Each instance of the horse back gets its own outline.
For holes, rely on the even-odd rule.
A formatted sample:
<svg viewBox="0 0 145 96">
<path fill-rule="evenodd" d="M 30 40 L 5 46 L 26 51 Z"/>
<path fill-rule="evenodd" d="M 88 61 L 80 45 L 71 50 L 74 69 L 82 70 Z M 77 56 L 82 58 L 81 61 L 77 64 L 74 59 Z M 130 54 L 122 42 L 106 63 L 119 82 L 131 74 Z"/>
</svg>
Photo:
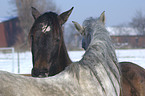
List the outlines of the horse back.
<svg viewBox="0 0 145 96">
<path fill-rule="evenodd" d="M 145 96 L 145 69 L 133 63 L 129 62 L 121 62 L 118 64 L 120 64 L 122 75 L 122 86 L 123 96 Z"/>
</svg>

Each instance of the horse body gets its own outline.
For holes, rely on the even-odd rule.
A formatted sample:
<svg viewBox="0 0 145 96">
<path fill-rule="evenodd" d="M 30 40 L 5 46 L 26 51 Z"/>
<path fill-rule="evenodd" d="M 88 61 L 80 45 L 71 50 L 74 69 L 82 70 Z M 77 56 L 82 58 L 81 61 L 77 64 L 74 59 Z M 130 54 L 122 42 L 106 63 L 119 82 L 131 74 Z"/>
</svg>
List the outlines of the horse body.
<svg viewBox="0 0 145 96">
<path fill-rule="evenodd" d="M 31 47 L 33 62 L 32 76 L 35 77 L 41 77 L 52 76 L 60 72 L 65 69 L 65 67 L 69 65 L 71 62 L 71 61 L 68 55 L 66 47 L 64 43 L 63 33 L 62 30 L 61 26 L 66 22 L 73 9 L 72 7 L 70 10 L 58 15 L 55 13 L 51 12 L 47 12 L 43 14 L 40 14 L 38 10 L 32 7 L 32 14 L 35 20 L 35 21 L 30 31 L 29 36 L 30 38 L 31 36 L 32 47 Z"/>
<path fill-rule="evenodd" d="M 119 64 L 121 68 L 122 76 L 122 85 L 121 83 L 122 87 L 122 95 L 125 96 L 145 96 L 145 69 L 133 63 L 129 62 L 120 62 Z"/>
<path fill-rule="evenodd" d="M 103 12 L 100 17 L 96 19 L 92 18 L 88 18 L 88 19 L 84 21 L 83 26 L 81 26 L 76 22 L 73 21 L 73 24 L 74 22 L 76 28 L 82 35 L 83 36 L 82 45 L 84 49 L 90 53 L 94 54 L 95 55 L 91 57 L 92 60 L 92 61 L 96 60 L 97 67 L 93 66 L 95 65 L 90 66 L 90 68 L 94 69 L 95 71 L 95 73 L 100 73 L 100 75 L 98 74 L 99 75 L 98 81 L 103 82 L 99 84 L 101 85 L 105 85 L 105 84 L 110 86 L 111 87 L 102 86 L 102 89 L 103 87 L 106 92 L 106 89 L 108 93 L 109 90 L 112 92 L 112 96 L 118 96 L 119 96 L 121 88 L 120 83 L 120 74 L 121 76 L 120 70 L 116 56 L 115 51 L 114 53 L 114 48 L 112 44 L 111 39 L 108 32 L 105 28 L 104 24 L 105 20 L 104 12 Z M 93 49 L 95 51 L 89 51 L 91 48 L 91 50 Z M 94 63 L 90 62 L 89 65 L 93 64 Z M 94 68 L 94 67 L 98 69 L 95 70 Z M 110 90 L 111 88 L 113 90 Z M 111 96 L 111 95 L 107 95 L 110 96 Z M 107 80 L 107 84 L 106 82 Z M 110 88 L 108 89 L 106 88 Z M 95 54 L 96 53 L 98 54 Z M 103 78 L 100 78 L 101 77 Z"/>
<path fill-rule="evenodd" d="M 102 88 L 98 86 L 95 86 L 94 83 L 96 83 L 97 80 L 91 79 L 91 81 L 89 80 L 92 76 L 89 74 L 88 74 L 90 70 L 89 71 L 87 67 L 85 68 L 79 67 L 79 64 L 76 63 L 75 65 L 71 66 L 71 69 L 68 68 L 69 71 L 65 72 L 65 71 L 59 74 L 54 77 L 44 78 L 38 79 L 40 78 L 23 77 L 25 76 L 16 75 L 6 72 L 1 71 L 0 74 L 1 75 L 0 80 L 1 84 L 0 89 L 0 96 L 94 96 L 94 94 L 101 94 L 97 96 L 105 96 L 100 92 L 102 92 Z M 76 74 L 71 74 L 74 72 L 78 72 L 78 68 L 80 71 L 80 73 L 81 77 L 77 77 Z M 97 93 L 98 90 L 100 93 Z M 87 78 L 85 77 L 87 76 Z M 83 76 L 83 80 L 82 78 Z M 90 89 L 91 87 L 91 91 Z M 87 72 L 87 75 L 86 74 Z"/>
<path fill-rule="evenodd" d="M 0 96 L 66 96 L 70 95 L 71 96 L 73 94 L 73 96 L 75 96 L 72 91 L 76 91 L 76 90 L 73 85 L 75 82 L 70 81 L 74 78 L 71 78 L 70 75 L 66 74 L 59 74 L 59 75 L 52 78 L 40 78 L 26 77 L 18 75 L 16 75 L 6 72 L 1 71 L 0 74 L 1 75 L 0 80 L 1 84 L 0 89 Z M 70 76 L 67 78 L 65 78 L 65 81 L 63 81 L 65 76 L 68 76 L 66 75 Z M 80 96 L 82 95 L 77 95 Z"/>
<path fill-rule="evenodd" d="M 66 68 L 66 70 L 61 73 L 58 74 L 58 75 L 46 78 L 38 78 L 28 77 L 17 75 L 12 74 L 7 72 L 0 71 L 0 76 L 1 74 L 0 80 L 1 84 L 0 89 L 0 96 L 95 96 L 97 93 L 97 96 L 118 96 L 111 93 L 114 93 L 113 89 L 109 89 L 110 87 L 110 85 L 106 86 L 109 87 L 108 90 L 109 91 L 103 91 L 102 87 L 92 71 L 88 66 L 81 65 L 80 63 L 75 63 Z M 106 82 L 107 84 L 109 83 L 107 82 Z M 105 77 L 104 79 L 106 79 Z"/>
<path fill-rule="evenodd" d="M 0 96 L 97 96 L 119 96 L 120 92 L 120 75 L 119 70 L 117 66 L 117 61 L 114 49 L 110 40 L 110 39 L 109 35 L 107 31 L 100 21 L 100 19 L 98 19 L 94 21 L 96 21 L 97 22 L 92 25 L 94 25 L 96 29 L 91 31 L 92 33 L 91 42 L 86 51 L 83 57 L 79 62 L 71 63 L 65 70 L 54 76 L 43 78 L 23 77 L 25 76 L 16 75 L 6 72 L 0 71 Z M 100 38 L 100 37 L 104 37 L 105 39 Z M 91 19 L 91 21 L 93 20 L 95 19 Z"/>
<path fill-rule="evenodd" d="M 133 63 L 129 62 L 121 62 L 117 65 L 119 66 L 121 70 L 120 70 L 122 78 L 121 76 L 121 86 L 122 90 L 121 92 L 121 96 L 145 96 L 145 91 L 144 93 L 145 87 L 145 69 L 140 67 Z M 82 49 L 83 47 L 86 51 L 87 49 L 88 48 L 90 43 L 91 43 L 91 39 L 92 35 L 90 32 L 91 32 L 91 28 L 86 28 L 86 26 L 90 26 L 91 24 L 88 23 L 87 25 L 83 25 L 85 26 L 83 27 L 76 22 L 73 21 L 74 24 L 76 28 L 83 36 L 82 45 Z M 87 30 L 88 30 L 88 33 L 87 34 L 82 31 Z M 106 36 L 105 38 L 103 37 L 98 37 L 96 38 L 106 39 Z M 105 19 L 106 18 L 102 17 L 101 17 L 99 18 L 104 18 L 102 21 L 105 21 Z M 92 22 L 96 21 L 94 20 L 95 21 L 90 21 Z M 104 22 L 102 23 L 105 24 Z"/>
</svg>

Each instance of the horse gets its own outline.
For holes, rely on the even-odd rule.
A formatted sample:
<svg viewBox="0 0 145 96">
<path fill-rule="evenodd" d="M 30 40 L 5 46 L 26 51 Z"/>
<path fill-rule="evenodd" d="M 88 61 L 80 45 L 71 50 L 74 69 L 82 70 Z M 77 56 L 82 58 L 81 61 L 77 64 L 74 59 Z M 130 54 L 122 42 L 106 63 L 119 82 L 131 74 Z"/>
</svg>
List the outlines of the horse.
<svg viewBox="0 0 145 96">
<path fill-rule="evenodd" d="M 73 7 L 69 10 L 59 15 L 53 12 L 45 12 L 44 14 L 40 14 L 40 13 L 36 8 L 32 7 L 32 15 L 34 19 L 35 20 L 33 25 L 30 30 L 29 35 L 29 37 L 31 41 L 31 47 L 33 66 L 32 71 L 31 73 L 33 77 L 43 77 L 52 76 L 59 73 L 60 72 L 65 69 L 65 67 L 72 63 L 68 55 L 66 47 L 64 43 L 63 33 L 62 29 L 62 25 L 66 22 L 71 13 L 73 9 Z"/>
<path fill-rule="evenodd" d="M 112 43 L 108 32 L 105 27 L 104 27 L 102 22 L 103 18 L 102 18 L 104 14 L 100 14 L 102 15 L 100 17 L 96 19 L 92 18 L 89 20 L 84 21 L 84 25 L 89 24 L 91 32 L 90 31 L 91 39 L 91 40 L 89 45 L 83 57 L 80 61 L 71 63 L 70 65 L 66 67 L 63 71 L 53 76 L 42 78 L 28 77 L 2 71 L 0 71 L 0 96 L 97 96 L 119 96 L 121 87 L 120 84 L 120 73 L 117 59 L 114 48 Z M 89 26 L 86 26 L 86 29 L 83 34 L 87 34 L 88 32 Z M 97 22 L 92 22 L 92 21 L 96 21 Z"/>
<path fill-rule="evenodd" d="M 145 69 L 141 67 L 134 63 L 130 62 L 119 62 L 120 68 L 121 66 L 122 78 L 122 83 L 121 81 L 122 85 L 121 83 L 122 87 L 122 92 L 123 96 L 145 96 Z"/>
<path fill-rule="evenodd" d="M 120 66 L 121 76 L 122 76 L 121 79 L 121 84 L 122 90 L 121 88 L 122 92 L 121 95 L 124 96 L 145 96 L 145 91 L 144 93 L 145 87 L 145 69 L 144 69 L 136 64 L 129 62 L 119 62 L 119 65 L 117 66 Z M 88 50 L 87 49 L 90 43 L 91 39 L 91 35 L 89 33 L 87 34 L 82 33 L 86 30 L 90 31 L 93 29 L 87 29 L 85 28 L 86 26 L 84 27 L 83 27 L 78 23 L 74 21 L 73 21 L 75 28 L 76 26 L 77 31 L 81 33 L 83 36 L 82 43 L 82 47 L 84 50 Z M 87 26 L 90 26 L 89 23 Z M 104 20 L 105 21 L 105 17 Z M 103 23 L 105 24 L 105 22 Z M 104 39 L 103 37 L 102 39 Z"/>
</svg>

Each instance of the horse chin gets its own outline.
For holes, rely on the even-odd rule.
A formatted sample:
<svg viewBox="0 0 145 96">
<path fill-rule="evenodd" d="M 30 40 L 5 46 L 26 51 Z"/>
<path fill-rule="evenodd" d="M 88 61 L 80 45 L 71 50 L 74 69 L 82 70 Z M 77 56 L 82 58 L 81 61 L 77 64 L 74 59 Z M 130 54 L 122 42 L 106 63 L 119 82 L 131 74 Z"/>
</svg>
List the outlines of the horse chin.
<svg viewBox="0 0 145 96">
<path fill-rule="evenodd" d="M 49 71 L 48 70 L 46 71 L 47 70 L 44 70 L 40 71 L 40 72 L 38 77 L 42 78 L 45 77 L 49 77 Z"/>
<path fill-rule="evenodd" d="M 38 77 L 40 78 L 49 77 L 49 73 L 43 73 L 45 74 L 40 74 Z"/>
</svg>

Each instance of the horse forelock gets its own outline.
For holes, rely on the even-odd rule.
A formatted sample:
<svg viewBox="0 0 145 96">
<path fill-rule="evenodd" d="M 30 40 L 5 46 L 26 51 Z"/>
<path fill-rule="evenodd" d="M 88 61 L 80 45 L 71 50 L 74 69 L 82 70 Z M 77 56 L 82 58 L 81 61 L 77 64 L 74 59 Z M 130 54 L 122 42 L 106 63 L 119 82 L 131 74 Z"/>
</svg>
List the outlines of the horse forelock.
<svg viewBox="0 0 145 96">
<path fill-rule="evenodd" d="M 53 25 L 53 39 L 57 39 L 60 40 L 60 43 L 59 43 L 59 50 L 58 50 L 58 55 L 57 56 L 59 56 L 60 53 L 60 49 L 63 41 L 63 32 L 62 32 L 62 29 L 58 19 L 58 15 L 52 12 L 49 12 L 49 15 L 50 15 L 52 22 L 52 25 Z M 50 14 L 53 14 L 53 15 Z M 54 16 L 53 16 L 54 15 Z"/>
<path fill-rule="evenodd" d="M 50 18 L 53 26 L 52 25 L 53 29 L 52 27 L 53 31 L 52 33 L 53 35 L 53 39 L 59 39 L 60 41 L 59 46 L 59 50 L 58 55 L 60 51 L 60 46 L 61 46 L 63 38 L 63 34 L 61 26 L 58 19 L 58 15 L 56 13 L 50 12 L 45 14 L 48 14 L 48 18 Z"/>
<path fill-rule="evenodd" d="M 47 12 L 41 15 L 41 16 L 37 18 L 37 21 L 36 19 L 29 33 L 29 40 L 32 35 L 34 39 L 37 39 L 36 36 L 33 36 L 37 34 L 37 37 L 41 38 L 41 39 L 45 37 L 42 37 L 46 35 L 42 35 L 46 33 L 47 35 L 47 33 L 43 31 L 47 31 L 47 30 L 50 31 L 51 29 L 52 39 L 53 40 L 60 40 L 60 46 L 61 46 L 63 35 L 62 29 L 60 23 L 59 25 L 58 15 L 55 13 L 51 12 Z M 42 28 L 42 30 L 41 29 L 40 26 L 44 27 L 45 29 Z M 41 32 L 40 32 L 41 30 L 43 32 Z M 36 31 L 40 31 L 39 32 L 38 32 Z"/>
</svg>

